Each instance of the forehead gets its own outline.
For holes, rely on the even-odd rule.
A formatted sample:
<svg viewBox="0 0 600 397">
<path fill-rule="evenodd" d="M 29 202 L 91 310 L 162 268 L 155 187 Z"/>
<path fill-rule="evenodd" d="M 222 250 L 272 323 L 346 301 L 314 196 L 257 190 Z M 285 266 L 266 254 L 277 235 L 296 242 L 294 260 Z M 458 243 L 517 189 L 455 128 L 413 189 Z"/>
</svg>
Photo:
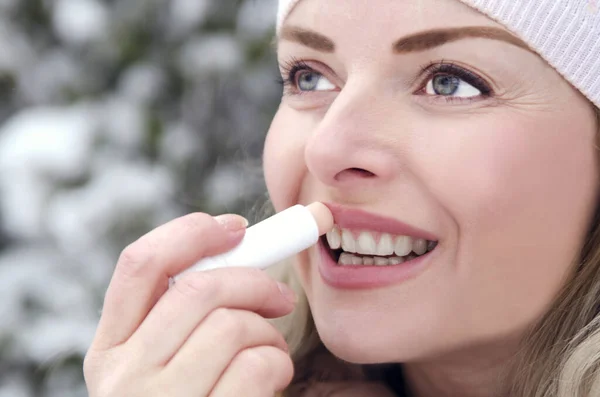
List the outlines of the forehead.
<svg viewBox="0 0 600 397">
<path fill-rule="evenodd" d="M 339 47 L 347 46 L 362 46 L 375 47 L 379 44 L 388 47 L 398 38 L 421 31 L 439 28 L 471 26 L 491 26 L 505 29 L 500 25 L 481 13 L 457 0 L 346 0 L 342 1 L 332 0 L 301 0 L 285 21 L 283 25 L 293 25 L 314 30 L 334 40 Z"/>
</svg>

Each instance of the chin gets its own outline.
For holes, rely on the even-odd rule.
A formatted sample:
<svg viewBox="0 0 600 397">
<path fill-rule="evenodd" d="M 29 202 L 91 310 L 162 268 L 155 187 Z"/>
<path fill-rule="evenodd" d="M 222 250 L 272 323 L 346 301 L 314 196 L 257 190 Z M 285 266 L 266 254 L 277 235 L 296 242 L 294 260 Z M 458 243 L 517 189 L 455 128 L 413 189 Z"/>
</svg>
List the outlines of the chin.
<svg viewBox="0 0 600 397">
<path fill-rule="evenodd" d="M 315 320 L 316 327 L 323 345 L 335 356 L 347 362 L 355 364 L 377 364 L 403 362 L 418 360 L 435 352 L 423 350 L 423 346 L 433 346 L 422 339 L 423 335 L 420 337 L 416 335 L 393 333 L 382 333 L 375 328 L 371 329 L 364 327 L 357 329 L 353 326 L 334 326 L 328 321 Z"/>
</svg>

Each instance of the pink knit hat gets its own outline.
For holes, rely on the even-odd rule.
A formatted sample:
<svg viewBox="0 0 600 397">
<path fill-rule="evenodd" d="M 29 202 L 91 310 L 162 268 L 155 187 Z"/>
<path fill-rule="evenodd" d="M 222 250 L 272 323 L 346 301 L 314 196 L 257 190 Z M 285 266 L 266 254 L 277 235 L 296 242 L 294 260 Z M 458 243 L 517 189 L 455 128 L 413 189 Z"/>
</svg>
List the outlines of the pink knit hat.
<svg viewBox="0 0 600 397">
<path fill-rule="evenodd" d="M 565 78 L 596 105 L 600 108 L 600 0 L 459 0 L 502 24 L 509 30 L 526 42 Z M 286 17 L 300 0 L 279 0 L 277 28 L 278 33 Z"/>
</svg>

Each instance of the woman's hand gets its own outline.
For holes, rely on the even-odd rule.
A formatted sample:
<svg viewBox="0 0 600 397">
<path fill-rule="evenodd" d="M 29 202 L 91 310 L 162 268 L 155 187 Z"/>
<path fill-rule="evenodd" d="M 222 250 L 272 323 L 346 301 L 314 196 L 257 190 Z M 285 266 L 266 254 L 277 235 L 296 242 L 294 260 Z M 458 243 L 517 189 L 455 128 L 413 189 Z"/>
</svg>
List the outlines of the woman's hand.
<svg viewBox="0 0 600 397">
<path fill-rule="evenodd" d="M 168 288 L 168 277 L 179 273 L 203 257 L 228 251 L 241 241 L 245 230 L 244 218 L 231 215 L 215 218 L 205 214 L 191 214 L 155 229 L 125 249 L 120 257 L 105 298 L 103 311 L 95 338 L 85 358 L 84 373 L 90 397 L 150 397 L 155 396 L 186 397 L 223 397 L 227 396 L 270 397 L 287 386 L 292 379 L 293 368 L 284 339 L 266 319 L 287 315 L 294 309 L 293 294 L 286 286 L 278 284 L 261 271 L 254 269 L 223 269 L 206 272 L 191 272 L 179 279 L 172 288 Z"/>
</svg>

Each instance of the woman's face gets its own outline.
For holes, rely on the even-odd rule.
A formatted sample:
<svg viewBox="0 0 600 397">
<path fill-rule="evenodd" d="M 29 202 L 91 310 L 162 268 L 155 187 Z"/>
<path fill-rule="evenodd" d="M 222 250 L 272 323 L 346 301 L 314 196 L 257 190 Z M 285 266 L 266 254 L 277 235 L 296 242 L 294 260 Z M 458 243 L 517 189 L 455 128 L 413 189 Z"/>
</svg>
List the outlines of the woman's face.
<svg viewBox="0 0 600 397">
<path fill-rule="evenodd" d="M 298 203 L 324 202 L 334 208 L 337 223 L 348 230 L 345 248 L 368 252 L 373 242 L 397 249 L 422 236 L 438 245 L 422 259 L 391 266 L 364 266 L 366 255 L 354 254 L 363 264 L 343 267 L 334 263 L 340 253 L 324 242 L 297 256 L 296 270 L 307 295 L 318 331 L 325 345 L 337 356 L 356 363 L 409 362 L 516 342 L 524 330 L 543 314 L 567 277 L 583 241 L 595 204 L 598 178 L 594 145 L 596 132 L 592 110 L 583 97 L 537 55 L 522 46 L 505 28 L 456 0 L 357 0 L 335 1 L 302 0 L 287 19 L 278 46 L 278 57 L 286 84 L 284 97 L 268 134 L 263 160 L 269 193 L 278 211 Z"/>
</svg>

